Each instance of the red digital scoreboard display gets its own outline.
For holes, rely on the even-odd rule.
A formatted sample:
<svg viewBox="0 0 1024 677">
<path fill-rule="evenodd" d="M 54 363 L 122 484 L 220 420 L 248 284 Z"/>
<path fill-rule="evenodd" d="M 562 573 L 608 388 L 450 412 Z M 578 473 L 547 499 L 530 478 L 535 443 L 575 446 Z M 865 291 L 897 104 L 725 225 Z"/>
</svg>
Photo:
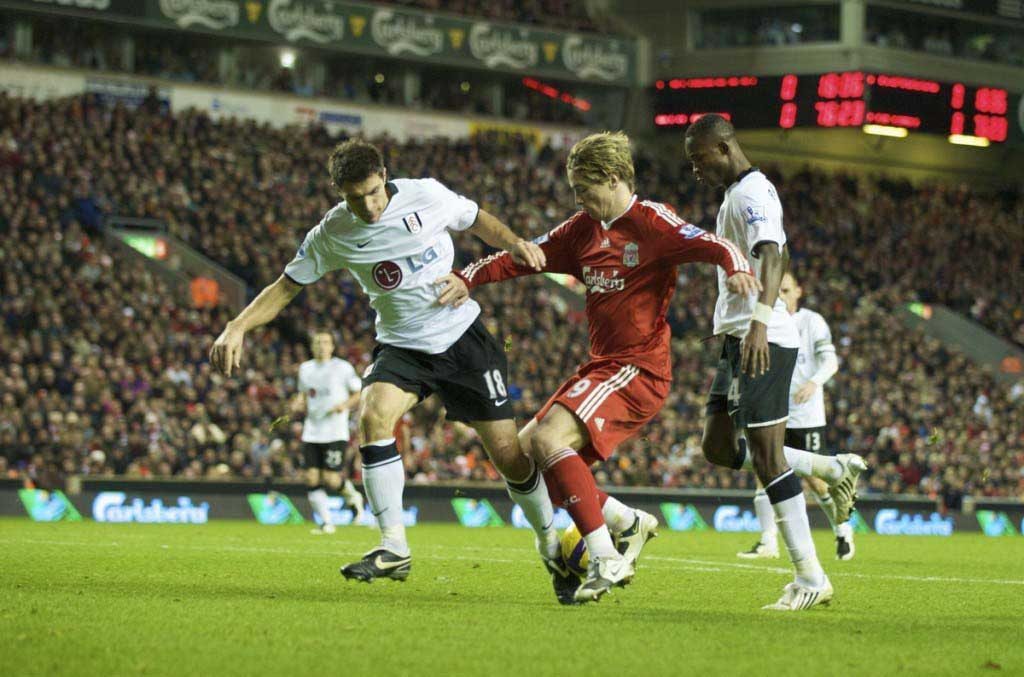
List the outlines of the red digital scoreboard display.
<svg viewBox="0 0 1024 677">
<path fill-rule="evenodd" d="M 812 75 L 750 76 L 722 76 L 666 79 L 655 82 L 655 126 L 662 128 L 686 126 L 703 114 L 718 113 L 729 119 L 737 128 L 852 127 L 876 124 L 941 135 L 959 134 L 983 137 L 997 143 L 1006 141 L 1010 126 L 1008 119 L 1010 95 L 1005 88 L 977 87 L 954 82 L 942 82 L 906 76 L 859 71 Z"/>
</svg>

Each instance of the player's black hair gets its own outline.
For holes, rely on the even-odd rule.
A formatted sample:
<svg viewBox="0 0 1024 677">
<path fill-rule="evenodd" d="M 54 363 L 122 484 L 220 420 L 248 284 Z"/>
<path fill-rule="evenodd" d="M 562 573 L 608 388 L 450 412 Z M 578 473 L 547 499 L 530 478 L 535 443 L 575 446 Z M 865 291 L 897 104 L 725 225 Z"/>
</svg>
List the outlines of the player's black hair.
<svg viewBox="0 0 1024 677">
<path fill-rule="evenodd" d="M 384 170 L 384 162 L 382 154 L 376 146 L 360 139 L 350 139 L 336 146 L 331 154 L 328 165 L 332 183 L 339 189 L 346 183 L 360 183 L 374 174 L 382 174 Z"/>
<path fill-rule="evenodd" d="M 734 128 L 730 122 L 720 115 L 712 113 L 708 113 L 701 116 L 686 129 L 686 138 L 712 139 L 716 141 L 725 141 L 734 137 L 735 133 Z"/>
</svg>

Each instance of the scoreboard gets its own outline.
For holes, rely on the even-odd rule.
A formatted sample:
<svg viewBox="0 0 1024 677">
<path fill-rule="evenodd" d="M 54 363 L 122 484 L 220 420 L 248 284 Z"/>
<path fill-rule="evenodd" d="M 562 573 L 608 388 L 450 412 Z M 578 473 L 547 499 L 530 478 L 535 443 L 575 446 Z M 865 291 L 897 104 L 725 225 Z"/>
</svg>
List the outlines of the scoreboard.
<svg viewBox="0 0 1024 677">
<path fill-rule="evenodd" d="M 776 76 L 723 76 L 676 78 L 656 81 L 654 92 L 655 125 L 662 128 L 684 126 L 707 113 L 717 113 L 730 120 L 737 128 L 860 127 L 866 124 L 883 125 L 942 135 L 956 134 L 983 137 L 994 143 L 1006 142 L 1012 119 L 1011 95 L 1005 88 L 983 87 L 866 71 L 851 71 L 809 75 L 788 74 Z"/>
</svg>

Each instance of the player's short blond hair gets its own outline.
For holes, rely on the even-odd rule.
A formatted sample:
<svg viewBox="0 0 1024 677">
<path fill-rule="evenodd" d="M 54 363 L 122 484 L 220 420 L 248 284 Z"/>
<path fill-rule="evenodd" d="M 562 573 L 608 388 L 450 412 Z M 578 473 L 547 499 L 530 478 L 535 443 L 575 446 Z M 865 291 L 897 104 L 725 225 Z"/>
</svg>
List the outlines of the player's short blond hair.
<svg viewBox="0 0 1024 677">
<path fill-rule="evenodd" d="M 603 132 L 590 135 L 579 141 L 572 147 L 567 162 L 567 171 L 572 171 L 576 178 L 587 184 L 598 184 L 606 182 L 614 175 L 628 185 L 631 189 L 635 188 L 635 174 L 630 147 L 629 136 L 621 132 Z"/>
</svg>

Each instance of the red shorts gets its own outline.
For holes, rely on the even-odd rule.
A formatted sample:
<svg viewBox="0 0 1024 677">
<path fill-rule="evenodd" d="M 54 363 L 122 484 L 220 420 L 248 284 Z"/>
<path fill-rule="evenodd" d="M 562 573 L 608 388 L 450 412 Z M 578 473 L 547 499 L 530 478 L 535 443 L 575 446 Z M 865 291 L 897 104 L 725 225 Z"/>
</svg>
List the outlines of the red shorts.
<svg viewBox="0 0 1024 677">
<path fill-rule="evenodd" d="M 609 459 L 618 444 L 636 435 L 661 409 L 668 395 L 671 382 L 651 375 L 637 367 L 618 360 L 585 363 L 575 375 L 566 381 L 534 417 L 538 422 L 544 418 L 552 406 L 557 402 L 574 414 L 589 432 L 590 442 L 577 452 L 589 464 Z"/>
</svg>

